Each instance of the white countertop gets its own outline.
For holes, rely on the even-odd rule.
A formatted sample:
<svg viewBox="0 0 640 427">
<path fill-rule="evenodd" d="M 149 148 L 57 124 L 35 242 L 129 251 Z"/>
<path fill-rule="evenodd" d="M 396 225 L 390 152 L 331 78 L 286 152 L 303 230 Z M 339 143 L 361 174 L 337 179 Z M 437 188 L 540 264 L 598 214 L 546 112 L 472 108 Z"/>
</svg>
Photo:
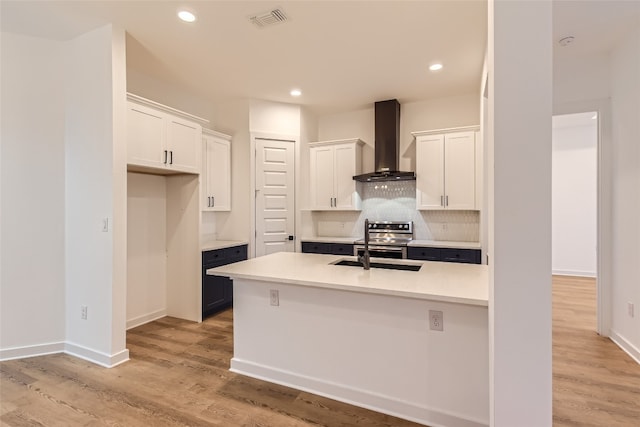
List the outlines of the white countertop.
<svg viewBox="0 0 640 427">
<path fill-rule="evenodd" d="M 488 267 L 483 265 L 435 262 L 424 262 L 419 272 L 372 268 L 368 271 L 358 267 L 332 265 L 331 263 L 341 259 L 355 260 L 355 257 L 299 253 L 281 252 L 207 270 L 207 274 L 225 275 L 233 278 L 353 291 L 464 304 L 484 306 L 488 306 Z M 378 261 L 415 264 L 421 261 L 410 261 L 382 259 Z"/>
<path fill-rule="evenodd" d="M 478 242 L 454 241 L 419 240 L 412 240 L 407 246 L 418 246 L 440 248 L 478 249 L 481 249 L 481 244 Z M 361 239 L 363 239 L 358 237 L 331 237 L 326 236 L 322 237 L 305 237 L 300 240 L 306 242 L 335 243 L 341 243 L 352 244 Z"/>
<path fill-rule="evenodd" d="M 481 249 L 481 244 L 478 242 L 449 241 L 422 240 L 413 240 L 407 244 L 410 246 L 434 247 L 439 248 L 448 248 L 471 249 Z"/>
<path fill-rule="evenodd" d="M 205 251 L 221 249 L 242 245 L 249 244 L 245 241 L 239 241 L 217 240 L 209 241 L 201 243 L 201 251 Z"/>
<path fill-rule="evenodd" d="M 357 237 L 306 237 L 301 239 L 302 242 L 309 242 L 332 243 L 339 243 L 352 244 L 356 241 L 362 239 Z"/>
</svg>

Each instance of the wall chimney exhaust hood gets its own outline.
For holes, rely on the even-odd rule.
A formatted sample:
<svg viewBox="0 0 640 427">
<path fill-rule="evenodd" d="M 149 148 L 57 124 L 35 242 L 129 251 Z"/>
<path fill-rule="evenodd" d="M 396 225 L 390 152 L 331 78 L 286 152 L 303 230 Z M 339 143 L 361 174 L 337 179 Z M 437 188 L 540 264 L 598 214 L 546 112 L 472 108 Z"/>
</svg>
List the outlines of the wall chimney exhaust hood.
<svg viewBox="0 0 640 427">
<path fill-rule="evenodd" d="M 353 179 L 357 181 L 364 182 L 398 181 L 405 180 L 415 180 L 415 172 L 398 171 L 399 163 L 400 117 L 400 103 L 395 99 L 390 100 L 375 102 L 375 141 L 374 145 L 375 159 L 375 171 L 373 172 L 354 176 Z"/>
</svg>

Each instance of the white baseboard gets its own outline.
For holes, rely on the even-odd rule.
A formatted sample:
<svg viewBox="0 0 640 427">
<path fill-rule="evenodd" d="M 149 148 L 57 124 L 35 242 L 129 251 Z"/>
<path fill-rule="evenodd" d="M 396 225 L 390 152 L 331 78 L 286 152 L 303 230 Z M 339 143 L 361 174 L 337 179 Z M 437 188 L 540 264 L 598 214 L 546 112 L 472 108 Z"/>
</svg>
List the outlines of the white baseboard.
<svg viewBox="0 0 640 427">
<path fill-rule="evenodd" d="M 552 270 L 552 274 L 554 275 L 573 276 L 596 278 L 597 276 L 596 272 L 575 271 L 571 270 Z"/>
<path fill-rule="evenodd" d="M 167 316 L 167 312 L 165 308 L 161 310 L 158 310 L 154 312 L 150 313 L 131 319 L 127 320 L 126 325 L 126 329 L 128 330 L 133 328 Z"/>
<path fill-rule="evenodd" d="M 633 359 L 640 365 L 640 350 L 631 343 L 626 339 L 615 331 L 611 329 L 610 333 L 609 338 L 624 351 Z"/>
<path fill-rule="evenodd" d="M 46 355 L 50 354 L 61 353 L 65 351 L 65 342 L 57 342 L 55 343 L 51 343 L 19 347 L 4 349 L 0 349 L 0 361 L 4 361 Z"/>
<path fill-rule="evenodd" d="M 126 349 L 113 355 L 110 355 L 93 350 L 87 348 L 79 345 L 67 342 L 60 342 L 5 349 L 0 349 L 0 361 L 4 361 L 60 353 L 68 354 L 108 368 L 114 367 L 129 360 L 129 351 Z"/>
<path fill-rule="evenodd" d="M 345 385 L 329 382 L 316 378 L 309 377 L 292 372 L 233 358 L 231 362 L 231 371 L 240 374 L 304 391 L 400 418 L 436 427 L 485 427 L 489 425 L 488 421 L 477 420 L 466 418 L 462 415 L 450 413 L 437 409 L 398 400 L 391 397 L 365 390 L 353 388 Z"/>
<path fill-rule="evenodd" d="M 111 355 L 94 350 L 74 343 L 66 342 L 65 345 L 65 353 L 88 361 L 104 367 L 111 368 L 129 360 L 129 350 L 127 349 L 121 351 L 115 354 Z"/>
</svg>

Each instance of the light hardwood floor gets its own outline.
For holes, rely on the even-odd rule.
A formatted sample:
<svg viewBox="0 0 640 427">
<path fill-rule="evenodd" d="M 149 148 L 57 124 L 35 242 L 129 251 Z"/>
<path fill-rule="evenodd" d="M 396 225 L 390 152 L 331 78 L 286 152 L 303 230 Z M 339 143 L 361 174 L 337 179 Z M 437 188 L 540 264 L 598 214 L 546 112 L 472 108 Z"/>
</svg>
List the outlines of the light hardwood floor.
<svg viewBox="0 0 640 427">
<path fill-rule="evenodd" d="M 554 426 L 606 427 L 621 426 L 640 427 L 640 365 L 608 339 L 600 336 L 596 333 L 596 292 L 595 279 L 564 276 L 554 276 L 553 285 L 553 402 Z"/>
<path fill-rule="evenodd" d="M 232 352 L 232 310 L 228 310 L 199 324 L 167 318 L 133 329 L 127 335 L 132 360 L 111 370 L 65 355 L 53 355 L 0 363 L 0 424 L 8 426 L 42 425 L 49 426 L 105 425 L 116 426 L 259 426 L 264 427 L 335 426 L 418 426 L 413 423 L 288 388 L 233 374 L 227 370 Z M 594 280 L 556 277 L 554 281 L 554 354 L 554 426 L 640 426 L 640 366 L 608 340 L 595 334 L 595 287 Z"/>
</svg>

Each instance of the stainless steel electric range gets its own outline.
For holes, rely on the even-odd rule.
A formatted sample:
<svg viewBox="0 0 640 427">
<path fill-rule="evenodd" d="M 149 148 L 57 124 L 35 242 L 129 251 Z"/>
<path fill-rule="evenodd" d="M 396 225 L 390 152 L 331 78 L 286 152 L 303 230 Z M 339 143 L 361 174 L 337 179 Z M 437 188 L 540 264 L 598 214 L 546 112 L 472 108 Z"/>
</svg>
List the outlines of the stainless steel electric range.
<svg viewBox="0 0 640 427">
<path fill-rule="evenodd" d="M 369 244 L 369 253 L 371 257 L 407 259 L 407 245 L 413 238 L 413 221 L 370 221 L 368 226 Z M 359 256 L 363 255 L 365 247 L 364 242 L 364 238 L 355 242 L 354 249 L 354 255 Z"/>
</svg>

